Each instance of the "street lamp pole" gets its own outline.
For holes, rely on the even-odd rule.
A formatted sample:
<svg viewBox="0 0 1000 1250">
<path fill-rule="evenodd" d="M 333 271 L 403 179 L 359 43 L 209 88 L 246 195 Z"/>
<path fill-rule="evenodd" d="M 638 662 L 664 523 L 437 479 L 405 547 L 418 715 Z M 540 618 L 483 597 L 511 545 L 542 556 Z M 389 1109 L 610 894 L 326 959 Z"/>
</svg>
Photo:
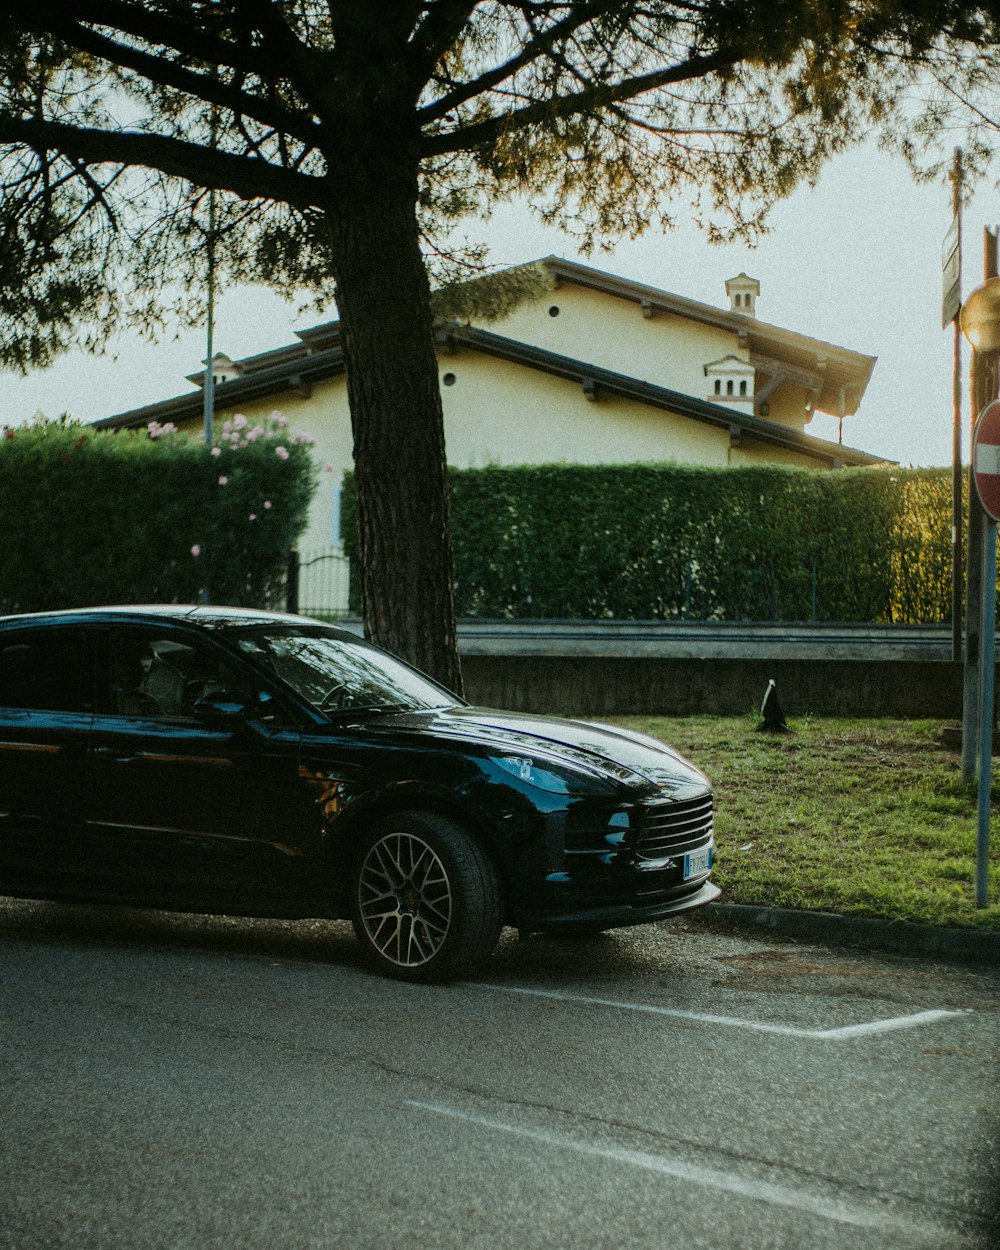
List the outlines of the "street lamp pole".
<svg viewBox="0 0 1000 1250">
<path fill-rule="evenodd" d="M 214 359 L 215 240 L 215 191 L 209 191 L 209 218 L 207 239 L 206 290 L 206 358 L 203 379 L 203 435 L 205 446 L 211 447 L 213 440 L 213 423 L 215 398 Z M 210 549 L 203 560 L 203 582 L 201 596 L 203 604 L 211 603 L 210 574 L 212 553 Z"/>
<path fill-rule="evenodd" d="M 203 382 L 203 433 L 206 446 L 211 446 L 213 438 L 214 394 L 214 371 L 213 367 L 214 347 L 215 243 L 215 191 L 209 191 L 209 216 L 208 233 L 206 241 L 207 248 L 206 299 L 206 367 Z"/>
<path fill-rule="evenodd" d="M 952 660 L 960 663 L 963 652 L 963 526 L 962 419 L 961 332 L 959 322 L 961 302 L 963 157 L 961 148 L 956 148 L 950 177 L 952 193 L 952 223 L 945 241 L 942 312 L 943 324 L 951 323 L 953 334 L 953 412 L 952 435 Z"/>
</svg>

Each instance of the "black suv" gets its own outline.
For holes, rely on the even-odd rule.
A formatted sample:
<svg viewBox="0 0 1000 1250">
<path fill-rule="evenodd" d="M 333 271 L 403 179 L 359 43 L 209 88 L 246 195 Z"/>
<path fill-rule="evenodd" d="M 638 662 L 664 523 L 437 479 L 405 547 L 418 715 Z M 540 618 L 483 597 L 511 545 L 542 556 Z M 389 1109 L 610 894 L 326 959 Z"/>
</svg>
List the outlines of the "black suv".
<svg viewBox="0 0 1000 1250">
<path fill-rule="evenodd" d="M 709 879 L 713 860 L 712 789 L 703 774 L 664 744 L 620 729 L 473 708 L 407 665 L 349 633 L 302 618 L 238 609 L 172 606 L 89 610 L 0 618 L 0 893 L 26 898 L 98 901 L 191 911 L 278 917 L 350 917 L 373 966 L 403 979 L 439 980 L 461 975 L 490 954 L 505 923 L 522 930 L 585 933 L 667 917 L 705 904 L 719 895 Z"/>
</svg>

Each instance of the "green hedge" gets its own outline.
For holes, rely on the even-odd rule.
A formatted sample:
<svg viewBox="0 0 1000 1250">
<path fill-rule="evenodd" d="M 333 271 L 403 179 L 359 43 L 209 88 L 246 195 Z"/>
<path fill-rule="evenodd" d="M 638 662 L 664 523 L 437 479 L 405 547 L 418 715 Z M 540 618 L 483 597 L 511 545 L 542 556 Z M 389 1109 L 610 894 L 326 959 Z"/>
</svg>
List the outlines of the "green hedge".
<svg viewBox="0 0 1000 1250">
<path fill-rule="evenodd" d="M 212 601 L 247 606 L 279 602 L 289 552 L 303 528 L 316 478 L 306 438 L 290 431 L 278 415 L 259 426 L 239 417 L 221 427 L 214 448 L 176 433 L 171 426 L 153 426 L 147 431 L 101 431 L 63 422 L 43 422 L 4 431 L 0 443 L 0 522 L 4 537 L 0 574 L 0 612 L 21 612 L 111 603 L 197 602 L 207 580 Z"/>
<path fill-rule="evenodd" d="M 451 471 L 457 609 L 461 616 L 507 617 L 932 623 L 951 619 L 951 479 L 949 470 L 845 469 L 830 473 L 768 465 L 721 469 L 671 465 L 579 466 L 555 465 Z M 344 491 L 344 523 L 349 554 L 357 556 L 352 492 Z"/>
</svg>

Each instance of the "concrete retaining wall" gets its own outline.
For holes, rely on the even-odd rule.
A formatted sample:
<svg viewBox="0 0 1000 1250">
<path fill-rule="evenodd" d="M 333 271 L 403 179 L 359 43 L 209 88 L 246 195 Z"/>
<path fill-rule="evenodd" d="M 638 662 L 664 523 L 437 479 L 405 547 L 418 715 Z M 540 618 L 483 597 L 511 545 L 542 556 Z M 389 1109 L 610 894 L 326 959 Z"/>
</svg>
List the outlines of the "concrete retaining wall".
<svg viewBox="0 0 1000 1250">
<path fill-rule="evenodd" d="M 961 719 L 962 666 L 949 660 L 881 660 L 757 658 L 674 658 L 492 654 L 463 654 L 462 661 L 467 699 L 476 704 L 534 712 L 553 712 L 567 715 L 652 714 L 676 715 L 699 714 L 741 715 L 759 708 L 769 679 L 774 678 L 782 707 L 789 719 L 809 713 L 852 716 Z"/>
<path fill-rule="evenodd" d="M 457 626 L 467 699 L 479 705 L 568 715 L 695 714 L 743 715 L 759 709 L 770 678 L 775 680 L 781 705 L 789 720 L 805 714 L 961 720 L 962 666 L 952 660 L 951 627 L 812 623 L 643 622 L 464 619 Z M 346 627 L 361 633 L 360 621 L 344 621 Z"/>
</svg>

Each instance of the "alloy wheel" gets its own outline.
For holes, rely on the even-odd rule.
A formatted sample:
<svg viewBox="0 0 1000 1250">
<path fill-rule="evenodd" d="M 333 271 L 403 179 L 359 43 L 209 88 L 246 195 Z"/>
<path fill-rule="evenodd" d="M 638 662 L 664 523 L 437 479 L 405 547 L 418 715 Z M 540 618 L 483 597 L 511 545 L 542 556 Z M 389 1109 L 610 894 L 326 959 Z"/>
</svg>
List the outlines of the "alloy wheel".
<svg viewBox="0 0 1000 1250">
<path fill-rule="evenodd" d="M 383 958 L 400 967 L 419 967 L 434 959 L 447 939 L 452 917 L 452 892 L 448 874 L 442 861 L 427 842 L 412 833 L 395 832 L 386 835 L 372 845 L 364 860 L 358 877 L 359 915 L 369 940 Z"/>
</svg>

